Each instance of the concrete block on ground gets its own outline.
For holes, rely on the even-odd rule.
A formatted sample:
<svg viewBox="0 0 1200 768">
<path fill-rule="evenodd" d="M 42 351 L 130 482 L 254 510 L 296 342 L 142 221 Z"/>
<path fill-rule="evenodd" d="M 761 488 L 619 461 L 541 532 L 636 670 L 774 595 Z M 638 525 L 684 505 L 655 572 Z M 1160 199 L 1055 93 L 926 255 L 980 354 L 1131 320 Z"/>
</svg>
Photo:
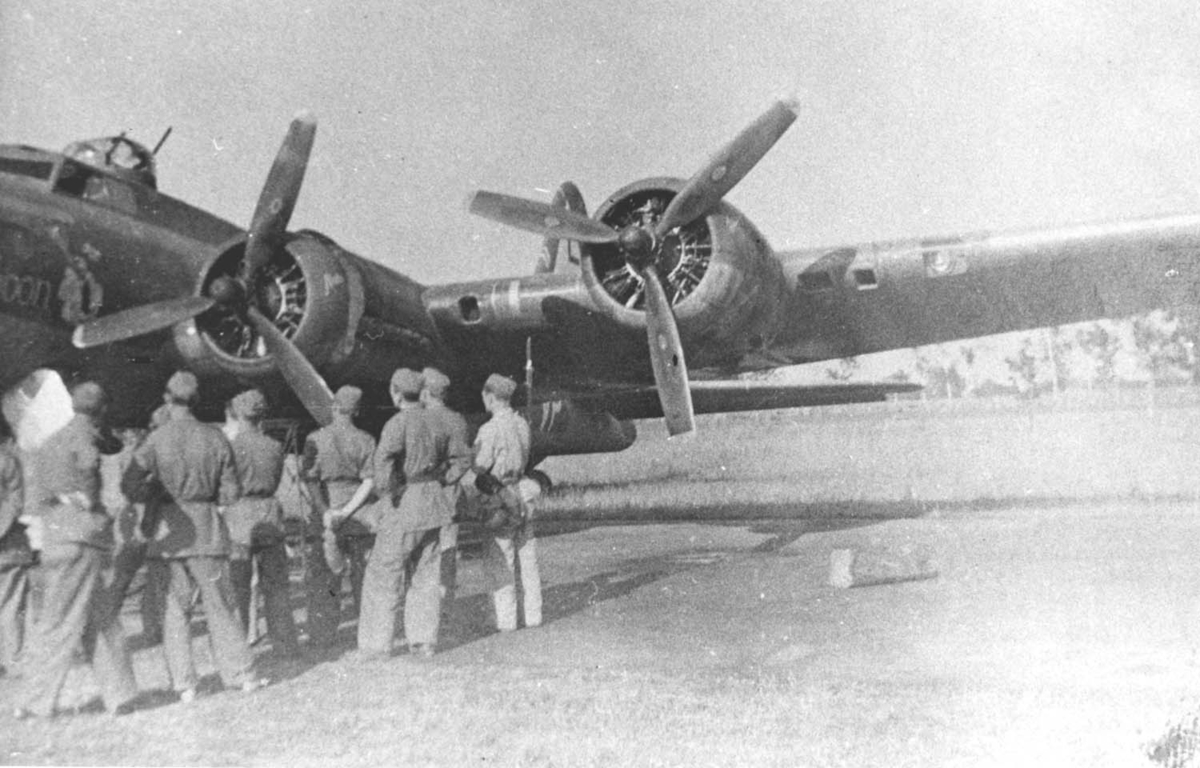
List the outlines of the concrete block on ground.
<svg viewBox="0 0 1200 768">
<path fill-rule="evenodd" d="M 829 585 L 838 588 L 861 587 L 935 578 L 939 575 L 930 547 L 923 545 L 904 545 L 895 547 L 864 547 L 833 549 L 830 556 Z"/>
</svg>

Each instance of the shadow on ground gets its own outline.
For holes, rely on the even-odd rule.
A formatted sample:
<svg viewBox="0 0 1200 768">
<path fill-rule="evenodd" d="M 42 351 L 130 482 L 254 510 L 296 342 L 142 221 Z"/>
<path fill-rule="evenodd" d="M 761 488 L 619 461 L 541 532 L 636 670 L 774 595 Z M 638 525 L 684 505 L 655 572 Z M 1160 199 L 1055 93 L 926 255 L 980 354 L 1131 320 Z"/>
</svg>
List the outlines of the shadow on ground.
<svg viewBox="0 0 1200 768">
<path fill-rule="evenodd" d="M 608 570 L 578 581 L 547 585 L 543 593 L 543 622 L 550 625 L 604 602 L 624 597 L 665 578 L 722 561 L 727 554 L 717 552 L 708 557 L 662 555 L 628 560 L 618 569 Z M 320 648 L 303 645 L 303 653 L 295 657 L 280 656 L 272 649 L 269 637 L 264 634 L 255 643 L 256 673 L 276 684 L 297 678 L 319 665 L 339 660 L 355 650 L 357 626 L 348 593 L 344 597 L 344 621 L 332 646 Z M 814 519 L 768 519 L 762 519 L 707 519 L 705 524 L 747 528 L 752 533 L 769 536 L 750 550 L 756 553 L 773 553 L 809 534 L 876 524 L 880 517 L 821 517 Z M 443 620 L 439 638 L 440 653 L 467 646 L 498 632 L 494 627 L 490 592 L 476 592 L 459 596 L 443 608 Z M 540 537 L 561 535 L 618 523 L 613 520 L 539 520 L 538 527 Z M 470 532 L 461 539 L 460 554 L 464 561 L 482 569 L 486 550 L 481 532 Z M 144 690 L 137 700 L 136 709 L 151 709 L 177 702 L 177 693 L 166 688 Z M 138 632 L 129 636 L 129 650 L 162 654 L 158 639 Z M 123 608 L 127 626 L 141 626 L 138 604 L 141 590 L 137 581 Z M 195 649 L 206 644 L 207 628 L 202 604 L 196 606 L 191 632 Z M 303 609 L 306 602 L 302 580 L 293 579 L 293 609 L 298 615 L 298 627 L 304 637 Z M 197 691 L 201 697 L 212 695 L 224 689 L 219 677 L 214 671 L 202 677 Z M 402 635 L 403 619 L 397 618 L 397 635 Z M 294 563 L 294 570 L 302 574 L 302 566 Z M 397 654 L 406 653 L 399 642 Z"/>
</svg>

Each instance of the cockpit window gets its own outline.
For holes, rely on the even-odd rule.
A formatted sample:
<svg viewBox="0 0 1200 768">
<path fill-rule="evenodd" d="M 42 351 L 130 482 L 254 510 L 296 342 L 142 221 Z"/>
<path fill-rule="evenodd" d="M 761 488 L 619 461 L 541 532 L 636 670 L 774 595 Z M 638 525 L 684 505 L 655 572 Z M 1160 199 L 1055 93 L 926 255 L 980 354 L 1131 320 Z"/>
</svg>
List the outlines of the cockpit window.
<svg viewBox="0 0 1200 768">
<path fill-rule="evenodd" d="M 136 213 L 138 209 L 136 192 L 125 182 L 106 175 L 95 169 L 70 160 L 65 160 L 55 187 L 57 191 L 101 205 L 130 213 Z"/>
<path fill-rule="evenodd" d="M 141 144 L 127 138 L 123 135 L 112 137 L 105 137 L 75 142 L 65 148 L 63 154 L 82 163 L 107 170 L 115 175 L 132 182 L 156 188 L 156 171 L 154 155 Z"/>
</svg>

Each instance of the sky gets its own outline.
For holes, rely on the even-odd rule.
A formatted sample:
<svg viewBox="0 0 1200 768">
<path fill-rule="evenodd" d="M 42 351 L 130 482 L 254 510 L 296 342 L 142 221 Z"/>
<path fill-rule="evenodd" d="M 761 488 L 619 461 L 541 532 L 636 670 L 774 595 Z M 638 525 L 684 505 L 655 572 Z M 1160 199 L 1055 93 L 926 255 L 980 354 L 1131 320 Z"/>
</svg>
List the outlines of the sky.
<svg viewBox="0 0 1200 768">
<path fill-rule="evenodd" d="M 466 214 L 463 200 L 477 187 L 546 200 L 563 180 L 576 181 L 592 209 L 624 184 L 653 175 L 687 176 L 782 93 L 798 95 L 801 116 L 774 149 L 727 198 L 754 221 L 777 250 L 1200 210 L 1200 12 L 1194 3 L 1120 0 L 867 2 L 635 0 L 395 3 L 391 0 L 167 3 L 133 0 L 86 4 L 56 0 L 6 0 L 0 6 L 0 140 L 57 149 L 76 139 L 125 132 L 151 147 L 170 126 L 174 130 L 159 155 L 159 189 L 245 226 L 291 116 L 307 108 L 320 120 L 316 145 L 291 228 L 319 229 L 349 249 L 429 284 L 525 274 L 533 270 L 540 239 Z"/>
</svg>

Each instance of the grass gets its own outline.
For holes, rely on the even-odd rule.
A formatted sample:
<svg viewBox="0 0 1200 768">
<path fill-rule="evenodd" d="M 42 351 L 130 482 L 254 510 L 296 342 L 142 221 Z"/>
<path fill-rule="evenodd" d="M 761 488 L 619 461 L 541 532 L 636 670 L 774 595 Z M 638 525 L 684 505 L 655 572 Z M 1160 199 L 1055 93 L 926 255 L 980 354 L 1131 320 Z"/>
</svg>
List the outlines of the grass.
<svg viewBox="0 0 1200 768">
<path fill-rule="evenodd" d="M 1099 682 L 1055 680 L 1033 689 L 1017 682 L 953 677 L 871 679 L 864 675 L 809 679 L 802 664 L 687 668 L 687 659 L 674 659 L 672 669 L 601 666 L 579 656 L 563 667 L 489 661 L 490 656 L 473 656 L 487 630 L 471 625 L 465 629 L 464 656 L 421 665 L 401 658 L 365 666 L 335 654 L 301 663 L 259 658 L 276 684 L 249 697 L 232 693 L 204 696 L 188 708 L 168 704 L 159 649 L 137 652 L 137 673 L 155 705 L 115 721 L 93 713 L 46 722 L 0 721 L 0 764 L 272 765 L 693 766 L 1138 765 L 1133 723 L 1169 706 L 1174 691 L 1152 685 L 1122 688 L 1118 699 Z M 659 423 L 642 424 L 643 441 L 621 454 L 549 459 L 544 466 L 558 484 L 541 506 L 546 521 L 742 520 L 790 515 L 840 525 L 856 518 L 910 517 L 946 507 L 1034 505 L 1046 499 L 1200 498 L 1195 447 L 1200 444 L 1200 409 L 1160 406 L 1087 410 L 1037 408 L 1027 411 L 878 409 L 855 413 L 798 411 L 763 416 L 703 417 L 694 438 L 668 441 Z M 580 537 L 544 538 L 543 571 L 558 575 L 565 619 L 599 610 L 614 618 L 612 632 L 628 640 L 619 618 L 629 601 L 646 600 L 689 574 L 685 567 L 650 563 L 673 534 L 616 528 L 604 534 L 605 551 L 589 564 L 574 561 Z M 743 524 L 742 552 L 772 553 L 770 534 Z M 646 579 L 618 582 L 610 576 L 644 557 Z M 484 597 L 477 584 L 461 603 L 482 616 Z M 0 678 L 0 706 L 10 703 L 11 681 Z M 73 684 L 78 702 L 95 692 L 85 681 Z M 726 585 L 732 602 L 755 585 Z M 671 551 L 704 550 L 682 538 Z M 639 639 L 654 638 L 655 626 L 642 627 Z M 720 623 L 720 599 L 708 606 Z M 583 531 L 593 548 L 599 533 Z"/>
<path fill-rule="evenodd" d="M 557 485 L 541 506 L 546 517 L 593 516 L 609 519 L 712 517 L 715 513 L 765 517 L 780 515 L 887 517 L 916 515 L 932 506 L 987 501 L 1006 504 L 1047 501 L 1139 498 L 1200 499 L 1200 473 L 1195 472 L 1200 435 L 1200 409 L 1189 400 L 1148 407 L 1142 402 L 1092 409 L 1033 407 L 1011 411 L 983 403 L 929 409 L 881 405 L 851 417 L 818 409 L 698 418 L 698 433 L 669 440 L 660 422 L 641 422 L 639 442 L 625 452 L 581 457 L 552 457 L 541 465 Z"/>
</svg>

